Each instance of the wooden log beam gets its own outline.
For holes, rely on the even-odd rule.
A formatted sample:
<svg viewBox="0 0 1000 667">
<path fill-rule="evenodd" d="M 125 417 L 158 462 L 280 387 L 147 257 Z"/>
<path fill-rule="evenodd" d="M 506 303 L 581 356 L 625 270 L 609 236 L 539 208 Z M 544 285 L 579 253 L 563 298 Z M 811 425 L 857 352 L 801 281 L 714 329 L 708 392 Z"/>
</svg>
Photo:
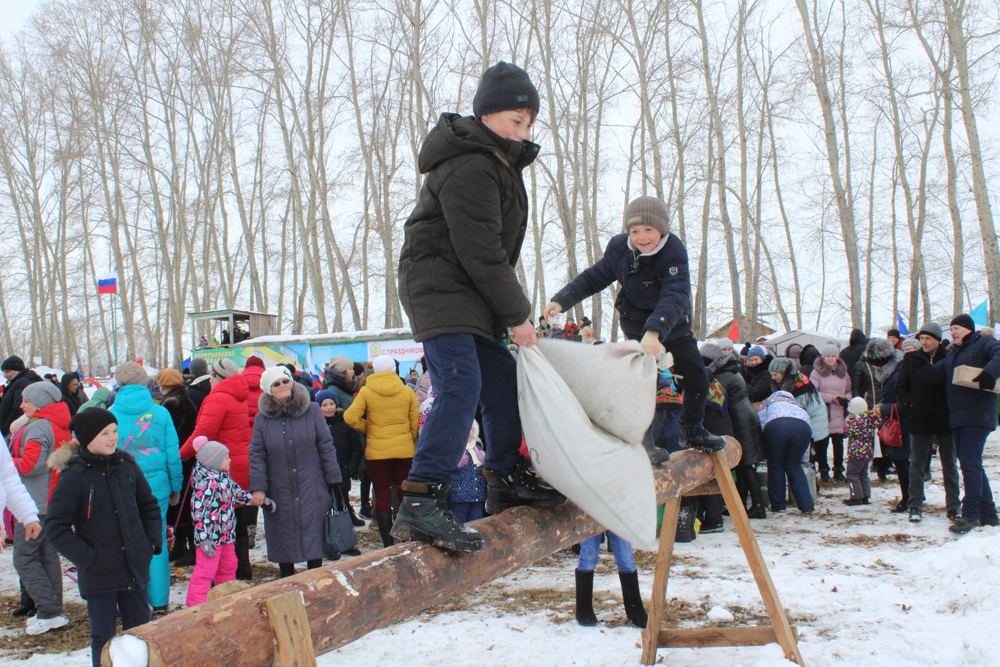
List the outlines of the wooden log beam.
<svg viewBox="0 0 1000 667">
<path fill-rule="evenodd" d="M 485 583 L 501 577 L 601 532 L 603 528 L 570 501 L 553 510 L 522 507 L 473 523 L 485 539 L 485 549 L 475 554 L 456 554 L 421 543 L 407 542 L 359 557 L 347 559 L 179 611 L 127 632 L 145 642 L 151 667 L 216 667 L 220 665 L 271 666 L 276 648 L 265 608 L 266 600 L 290 592 L 301 591 L 308 611 L 311 633 L 317 655 L 333 650 L 380 628 L 387 627 Z M 668 463 L 654 470 L 659 503 L 681 496 L 714 477 L 712 457 L 689 449 L 672 456 Z M 723 456 L 731 469 L 739 461 L 741 449 L 735 439 L 729 438 Z M 113 667 L 106 647 L 101 664 Z"/>
<path fill-rule="evenodd" d="M 770 626 L 728 627 L 689 629 L 670 629 L 660 630 L 658 636 L 658 648 L 725 647 L 754 646 L 763 646 L 770 643 L 778 643 L 778 638 L 774 627 Z M 793 626 L 790 633 L 797 640 L 797 631 Z"/>
</svg>

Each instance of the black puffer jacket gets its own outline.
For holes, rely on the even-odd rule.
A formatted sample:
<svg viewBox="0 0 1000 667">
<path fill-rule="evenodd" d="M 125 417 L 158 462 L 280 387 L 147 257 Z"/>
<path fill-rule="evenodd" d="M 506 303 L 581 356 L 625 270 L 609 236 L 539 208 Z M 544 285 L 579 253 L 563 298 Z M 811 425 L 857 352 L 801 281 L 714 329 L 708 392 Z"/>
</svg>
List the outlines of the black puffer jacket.
<svg viewBox="0 0 1000 667">
<path fill-rule="evenodd" d="M 773 359 L 773 355 L 767 355 L 761 363 L 755 366 L 746 366 L 747 380 L 747 385 L 750 401 L 754 403 L 763 401 L 773 393 L 771 384 L 772 380 L 768 368 Z"/>
<path fill-rule="evenodd" d="M 508 328 L 525 323 L 532 308 L 518 281 L 515 269 L 527 226 L 528 200 L 521 173 L 538 155 L 539 145 L 529 142 L 517 142 L 501 138 L 486 127 L 479 119 L 443 113 L 437 125 L 429 134 L 420 151 L 418 165 L 420 172 L 427 175 L 415 208 L 404 227 L 405 236 L 399 259 L 399 297 L 409 319 L 414 340 L 419 342 L 442 334 L 471 333 L 499 341 Z"/>
<path fill-rule="evenodd" d="M 664 342 L 679 339 L 691 333 L 691 317 L 690 281 L 687 251 L 677 235 L 669 234 L 662 240 L 660 249 L 643 255 L 632 247 L 627 234 L 618 234 L 609 241 L 603 257 L 558 292 L 552 299 L 561 305 L 564 312 L 584 299 L 601 291 L 616 281 L 621 285 L 614 305 L 620 314 L 620 326 L 629 339 L 639 339 L 648 331 L 656 331 Z"/>
<path fill-rule="evenodd" d="M 9 440 L 10 434 L 10 425 L 17 419 L 23 415 L 23 411 L 21 407 L 22 393 L 25 387 L 33 383 L 41 381 L 41 379 L 34 370 L 28 369 L 21 372 L 11 381 L 7 385 L 0 400 L 0 433 Z"/>
<path fill-rule="evenodd" d="M 326 422 L 331 434 L 337 454 L 338 463 L 341 471 L 342 482 L 357 476 L 361 463 L 364 459 L 365 442 L 362 434 L 349 426 L 343 419 L 344 410 L 338 408 L 333 418 L 325 417 Z"/>
<path fill-rule="evenodd" d="M 749 399 L 748 387 L 739 372 L 739 363 L 733 354 L 727 353 L 712 362 L 707 369 L 711 377 L 719 381 L 725 390 L 728 398 L 728 408 L 735 432 L 735 436 L 739 441 L 743 450 L 743 457 L 748 465 L 755 465 L 765 457 L 763 447 L 763 436 L 759 418 Z"/>
<path fill-rule="evenodd" d="M 905 355 L 900 365 L 899 373 L 896 383 L 896 389 L 901 420 L 911 434 L 922 435 L 950 434 L 948 405 L 945 385 L 930 383 L 922 378 L 918 371 L 928 364 L 941 362 L 947 355 L 945 347 L 939 346 L 933 357 L 921 349 Z"/>
<path fill-rule="evenodd" d="M 848 369 L 848 373 L 852 374 L 855 366 L 865 352 L 868 339 L 864 332 L 859 329 L 854 329 L 850 335 L 849 346 L 840 352 L 840 358 L 845 361 Z"/>
<path fill-rule="evenodd" d="M 77 566 L 79 573 L 78 583 L 82 595 L 99 594 L 147 586 L 152 556 L 162 550 L 162 525 L 159 505 L 135 459 L 121 448 L 109 456 L 99 456 L 72 443 L 57 450 L 49 458 L 49 466 L 62 473 L 49 502 L 44 534 L 58 552 Z"/>
<path fill-rule="evenodd" d="M 211 391 L 211 383 L 209 379 L 205 379 L 198 382 L 191 383 L 187 388 L 187 393 L 188 397 L 194 405 L 196 410 L 200 412 L 201 404 L 207 397 Z"/>
</svg>

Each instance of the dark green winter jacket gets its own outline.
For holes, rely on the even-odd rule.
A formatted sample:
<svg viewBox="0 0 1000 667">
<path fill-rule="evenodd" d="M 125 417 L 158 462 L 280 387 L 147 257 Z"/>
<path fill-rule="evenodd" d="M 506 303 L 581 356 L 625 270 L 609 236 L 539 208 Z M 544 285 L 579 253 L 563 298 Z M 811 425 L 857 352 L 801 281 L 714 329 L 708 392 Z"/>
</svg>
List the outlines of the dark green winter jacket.
<svg viewBox="0 0 1000 667">
<path fill-rule="evenodd" d="M 503 337 L 507 328 L 525 323 L 530 314 L 530 304 L 517 279 L 515 267 L 526 230 L 528 206 L 521 170 L 534 160 L 540 148 L 535 143 L 510 141 L 499 137 L 477 119 L 444 113 L 422 146 L 417 166 L 427 176 L 415 208 L 405 225 L 405 238 L 399 261 L 399 297 L 408 316 L 414 340 L 423 341 L 442 334 L 469 333 L 497 340 Z"/>
</svg>

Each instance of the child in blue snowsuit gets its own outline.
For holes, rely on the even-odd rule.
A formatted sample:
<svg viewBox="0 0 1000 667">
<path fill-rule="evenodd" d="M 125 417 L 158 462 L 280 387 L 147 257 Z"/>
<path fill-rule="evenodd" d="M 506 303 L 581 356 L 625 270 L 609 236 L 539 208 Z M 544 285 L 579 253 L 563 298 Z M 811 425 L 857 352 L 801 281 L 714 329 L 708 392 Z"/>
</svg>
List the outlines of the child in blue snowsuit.
<svg viewBox="0 0 1000 667">
<path fill-rule="evenodd" d="M 119 386 L 114 403 L 110 411 L 117 419 L 120 430 L 119 446 L 134 457 L 147 480 L 160 508 L 162 524 L 162 543 L 166 544 L 167 508 L 180 502 L 183 478 L 177 434 L 169 411 L 164 407 L 154 404 L 151 393 L 146 386 L 148 375 L 145 369 L 135 362 L 127 362 L 118 368 L 116 378 Z M 147 589 L 150 604 L 155 612 L 166 611 L 169 600 L 170 583 L 169 550 L 165 549 L 154 556 L 150 565 L 150 578 Z"/>
<path fill-rule="evenodd" d="M 646 354 L 657 356 L 665 350 L 673 355 L 674 369 L 682 379 L 685 398 L 681 419 L 688 446 L 707 451 L 719 451 L 725 447 L 725 439 L 708 433 L 702 424 L 709 382 L 697 345 L 691 331 L 691 289 L 686 249 L 678 237 L 668 231 L 668 212 L 664 203 L 653 197 L 638 197 L 627 206 L 624 218 L 624 233 L 611 237 L 603 257 L 553 296 L 543 314 L 549 319 L 618 281 L 620 286 L 615 306 L 619 313 L 620 327 L 629 340 L 640 340 Z"/>
</svg>

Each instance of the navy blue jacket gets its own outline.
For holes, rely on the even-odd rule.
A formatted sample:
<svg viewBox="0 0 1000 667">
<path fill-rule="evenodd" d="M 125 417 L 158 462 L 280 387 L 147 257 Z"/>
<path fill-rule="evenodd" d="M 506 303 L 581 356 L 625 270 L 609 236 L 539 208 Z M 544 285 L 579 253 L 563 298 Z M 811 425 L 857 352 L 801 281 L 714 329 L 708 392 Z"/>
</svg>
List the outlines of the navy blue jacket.
<svg viewBox="0 0 1000 667">
<path fill-rule="evenodd" d="M 997 425 L 997 394 L 987 391 L 954 385 L 952 380 L 955 367 L 965 365 L 983 369 L 986 373 L 996 379 L 1000 376 L 1000 341 L 990 336 L 982 336 L 978 331 L 969 335 L 961 345 L 951 345 L 944 359 L 937 363 L 926 365 L 918 371 L 920 377 L 930 383 L 945 384 L 949 414 L 949 425 L 952 430 L 967 426 L 979 426 L 994 430 Z"/>
<path fill-rule="evenodd" d="M 643 255 L 630 248 L 628 234 L 623 233 L 612 237 L 607 246 L 603 257 L 551 298 L 561 306 L 564 312 L 584 299 L 601 291 L 617 280 L 621 286 L 616 301 L 621 327 L 626 336 L 631 339 L 641 338 L 646 331 L 656 331 L 663 342 L 679 339 L 691 333 L 691 293 L 687 251 L 675 234 L 668 234 L 665 245 L 657 252 Z"/>
</svg>

